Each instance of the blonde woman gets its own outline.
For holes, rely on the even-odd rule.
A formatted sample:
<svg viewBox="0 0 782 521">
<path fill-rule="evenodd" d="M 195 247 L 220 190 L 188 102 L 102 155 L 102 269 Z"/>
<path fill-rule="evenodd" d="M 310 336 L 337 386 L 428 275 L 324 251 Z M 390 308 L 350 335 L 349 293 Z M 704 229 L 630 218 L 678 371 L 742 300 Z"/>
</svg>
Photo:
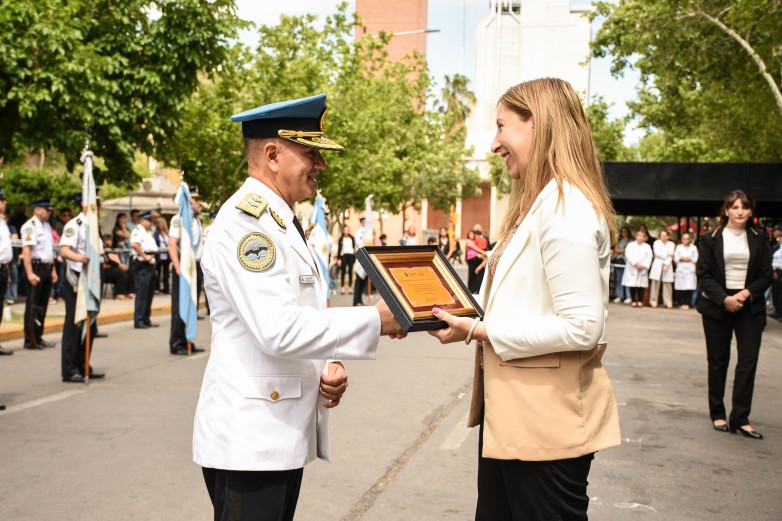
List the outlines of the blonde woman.
<svg viewBox="0 0 782 521">
<path fill-rule="evenodd" d="M 434 312 L 448 327 L 431 333 L 445 343 L 477 340 L 474 387 L 469 424 L 481 426 L 476 520 L 587 520 L 587 480 L 594 452 L 621 443 L 617 410 L 610 382 L 601 362 L 607 343 L 605 326 L 608 299 L 611 247 L 615 237 L 612 206 L 597 158 L 594 144 L 578 95 L 566 81 L 542 78 L 511 87 L 499 100 L 493 152 L 503 157 L 513 182 L 508 210 L 500 231 L 500 240 L 491 255 L 479 298 L 485 312 L 484 320 L 457 317 L 435 307 Z"/>
</svg>

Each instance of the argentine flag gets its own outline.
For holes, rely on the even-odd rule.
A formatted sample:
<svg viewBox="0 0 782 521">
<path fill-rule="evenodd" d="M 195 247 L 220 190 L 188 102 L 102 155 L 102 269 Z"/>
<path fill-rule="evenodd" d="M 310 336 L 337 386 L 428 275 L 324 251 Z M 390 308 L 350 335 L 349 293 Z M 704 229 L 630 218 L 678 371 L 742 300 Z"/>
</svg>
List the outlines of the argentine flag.
<svg viewBox="0 0 782 521">
<path fill-rule="evenodd" d="M 196 300 L 197 290 L 197 271 L 195 254 L 197 245 L 193 243 L 192 226 L 194 217 L 191 205 L 191 195 L 187 185 L 183 180 L 175 197 L 175 201 L 179 208 L 181 231 L 179 242 L 180 248 L 179 310 L 179 314 L 185 325 L 185 335 L 188 342 L 193 342 L 197 335 L 197 304 Z"/>
<path fill-rule="evenodd" d="M 326 290 L 324 292 L 324 296 L 328 299 L 329 277 L 328 269 L 329 255 L 329 239 L 327 226 L 325 216 L 325 201 L 322 195 L 318 194 L 315 200 L 314 208 L 311 221 L 316 225 L 311 231 L 309 241 L 313 247 L 315 255 Z"/>
<path fill-rule="evenodd" d="M 86 320 L 87 314 L 91 313 L 91 322 L 95 321 L 100 308 L 101 292 L 101 281 L 100 277 L 101 259 L 100 252 L 102 248 L 98 227 L 98 218 L 96 188 L 93 175 L 93 153 L 86 149 L 82 155 L 81 160 L 84 164 L 82 199 L 85 207 L 84 211 L 86 216 L 86 236 L 85 247 L 88 263 L 83 265 L 77 291 L 77 297 L 74 323 L 79 323 Z M 86 327 L 82 327 L 82 335 L 86 334 Z"/>
</svg>

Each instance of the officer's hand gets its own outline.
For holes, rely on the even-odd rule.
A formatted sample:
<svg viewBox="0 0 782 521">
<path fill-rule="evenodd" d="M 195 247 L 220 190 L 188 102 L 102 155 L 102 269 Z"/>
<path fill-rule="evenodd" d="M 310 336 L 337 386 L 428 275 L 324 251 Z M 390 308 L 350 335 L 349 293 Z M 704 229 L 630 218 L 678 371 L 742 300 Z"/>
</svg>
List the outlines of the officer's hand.
<svg viewBox="0 0 782 521">
<path fill-rule="evenodd" d="M 89 257 L 86 255 L 82 255 L 82 260 L 80 261 L 84 264 L 88 264 L 89 262 Z"/>
<path fill-rule="evenodd" d="M 322 405 L 327 408 L 332 408 L 338 405 L 348 385 L 347 377 L 347 373 L 344 367 L 338 363 L 330 363 L 328 366 L 328 374 L 322 374 L 320 381 L 319 394 L 329 400 Z"/>
<path fill-rule="evenodd" d="M 393 339 L 401 339 L 407 336 L 406 332 L 402 328 L 387 305 L 384 300 L 380 300 L 375 306 L 380 315 L 381 325 L 381 335 L 387 335 Z"/>
<path fill-rule="evenodd" d="M 57 274 L 55 270 L 52 270 L 51 278 L 52 284 L 55 284 L 57 282 L 58 278 Z"/>
<path fill-rule="evenodd" d="M 31 285 L 36 286 L 40 283 L 40 277 L 34 274 L 30 275 L 28 275 L 28 280 Z"/>
</svg>

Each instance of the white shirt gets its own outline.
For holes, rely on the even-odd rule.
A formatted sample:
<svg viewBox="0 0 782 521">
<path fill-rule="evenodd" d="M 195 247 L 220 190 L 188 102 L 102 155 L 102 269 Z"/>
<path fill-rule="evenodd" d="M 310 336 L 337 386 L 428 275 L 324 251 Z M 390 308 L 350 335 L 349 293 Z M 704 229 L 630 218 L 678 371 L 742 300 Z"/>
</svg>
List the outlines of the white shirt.
<svg viewBox="0 0 782 521">
<path fill-rule="evenodd" d="M 31 246 L 31 259 L 37 261 L 48 264 L 54 263 L 54 255 L 53 251 L 54 245 L 51 228 L 48 222 L 43 223 L 34 216 L 23 224 L 21 232 L 22 246 Z"/>
<path fill-rule="evenodd" d="M 60 241 L 60 246 L 69 246 L 75 254 L 80 255 L 84 254 L 86 247 L 86 224 L 87 218 L 82 212 L 65 224 L 62 237 Z M 66 259 L 66 266 L 73 271 L 80 273 L 82 270 L 82 262 Z"/>
<path fill-rule="evenodd" d="M 747 272 L 750 256 L 746 235 L 746 230 L 742 229 L 733 229 L 725 227 L 722 232 L 723 244 L 723 253 L 725 264 L 725 271 L 726 289 L 744 289 L 746 280 Z"/>
<path fill-rule="evenodd" d="M 196 245 L 195 253 L 196 261 L 199 263 L 203 255 L 203 246 L 205 237 L 200 219 L 194 215 L 191 221 L 191 239 Z M 180 239 L 182 234 L 181 215 L 178 213 L 171 219 L 169 233 L 169 237 Z M 178 243 L 178 248 L 181 248 L 181 244 Z"/>
<path fill-rule="evenodd" d="M 772 260 L 772 269 L 777 270 L 782 270 L 782 246 L 773 253 Z"/>
<path fill-rule="evenodd" d="M 0 216 L 0 265 L 7 264 L 12 260 L 13 252 L 11 244 L 11 236 L 9 228 L 3 216 Z M 0 298 L 4 298 L 2 295 Z"/>
<path fill-rule="evenodd" d="M 140 244 L 141 250 L 145 253 L 153 255 L 157 253 L 158 247 L 153 235 L 144 228 L 143 226 L 139 225 L 131 233 L 130 241 L 131 245 L 135 243 Z M 132 254 L 133 259 L 145 262 L 147 261 L 133 249 Z M 154 265 L 155 261 L 154 256 L 149 263 Z"/>
</svg>

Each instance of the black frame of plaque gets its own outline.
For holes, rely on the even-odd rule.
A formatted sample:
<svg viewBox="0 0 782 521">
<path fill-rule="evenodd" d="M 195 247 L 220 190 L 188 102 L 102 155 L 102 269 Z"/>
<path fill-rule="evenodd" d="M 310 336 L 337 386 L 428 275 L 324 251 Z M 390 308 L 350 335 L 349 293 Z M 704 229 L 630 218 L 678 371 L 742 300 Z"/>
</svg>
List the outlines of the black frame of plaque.
<svg viewBox="0 0 782 521">
<path fill-rule="evenodd" d="M 434 330 L 447 327 L 446 323 L 434 317 L 423 319 L 416 319 L 410 316 L 392 288 L 389 282 L 376 264 L 373 255 L 398 255 L 404 259 L 405 255 L 427 253 L 439 257 L 438 267 L 444 266 L 448 272 L 448 282 L 458 284 L 459 298 L 465 297 L 475 312 L 459 314 L 459 316 L 483 318 L 483 311 L 465 284 L 456 272 L 439 247 L 435 245 L 424 245 L 420 246 L 369 246 L 358 249 L 356 253 L 356 258 L 370 278 L 372 284 L 378 291 L 393 313 L 395 317 L 405 331 L 410 332 Z"/>
</svg>

